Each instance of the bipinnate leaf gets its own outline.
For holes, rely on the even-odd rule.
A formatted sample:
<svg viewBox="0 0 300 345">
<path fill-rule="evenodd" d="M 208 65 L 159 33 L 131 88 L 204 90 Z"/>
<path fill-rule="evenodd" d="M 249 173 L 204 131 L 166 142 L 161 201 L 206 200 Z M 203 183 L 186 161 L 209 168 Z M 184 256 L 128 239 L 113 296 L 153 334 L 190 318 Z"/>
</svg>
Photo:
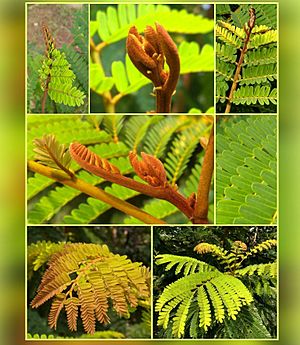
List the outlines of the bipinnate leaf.
<svg viewBox="0 0 300 345">
<path fill-rule="evenodd" d="M 142 301 L 147 302 L 150 294 L 149 271 L 139 263 L 133 263 L 127 257 L 111 253 L 106 245 L 102 245 L 78 243 L 63 244 L 61 250 L 52 255 L 48 263 L 48 267 L 42 278 L 35 297 L 31 302 L 31 307 L 36 308 L 53 298 L 51 308 L 48 319 L 50 327 L 56 329 L 59 315 L 64 307 L 66 311 L 68 326 L 71 331 L 76 331 L 78 314 L 80 314 L 85 332 L 93 334 L 96 328 L 96 320 L 105 324 L 109 322 L 108 312 L 111 308 L 121 317 L 127 316 L 129 312 L 129 307 L 136 307 Z"/>
<path fill-rule="evenodd" d="M 254 115 L 246 119 L 241 119 L 237 122 L 231 121 L 226 122 L 226 126 L 223 133 L 220 126 L 217 136 L 217 208 L 217 223 L 230 224 L 272 224 L 276 223 L 277 213 L 277 156 L 276 147 L 277 143 L 276 126 L 276 116 L 256 116 Z"/>
<path fill-rule="evenodd" d="M 35 159 L 42 164 L 48 166 L 52 168 L 63 170 L 69 174 L 72 178 L 73 174 L 69 169 L 71 162 L 71 157 L 69 152 L 64 144 L 59 144 L 55 137 L 56 136 L 52 134 L 48 134 L 39 139 L 35 139 L 34 142 L 35 147 L 33 150 L 35 153 Z"/>
<path fill-rule="evenodd" d="M 86 97 L 83 91 L 76 87 L 74 83 L 76 76 L 72 70 L 71 66 L 66 57 L 65 53 L 55 48 L 54 40 L 49 32 L 48 28 L 44 27 L 43 29 L 44 33 L 44 37 L 47 49 L 46 50 L 46 54 L 43 58 L 42 64 L 39 70 L 41 89 L 45 92 L 47 92 L 50 98 L 56 103 L 74 107 L 74 105 L 78 107 L 83 104 Z M 72 51 L 73 63 L 75 57 Z M 85 72 L 84 78 L 85 82 L 87 77 Z"/>
<path fill-rule="evenodd" d="M 216 49 L 217 90 L 216 94 L 217 102 L 222 103 L 229 102 L 237 106 L 242 104 L 242 109 L 252 109 L 256 105 L 260 113 L 264 106 L 268 106 L 264 112 L 274 112 L 274 107 L 277 103 L 277 89 L 276 82 L 278 74 L 277 67 L 277 48 L 278 34 L 276 28 L 276 23 L 277 17 L 276 10 L 276 6 L 271 9 L 272 5 L 259 5 L 255 4 L 253 7 L 248 5 L 239 5 L 239 8 L 231 13 L 232 18 L 232 22 L 228 22 L 226 15 L 222 16 L 224 20 L 218 20 L 216 27 L 217 44 Z M 230 112 L 230 108 L 228 105 L 225 112 Z M 234 112 L 242 112 L 238 110 Z"/>
<path fill-rule="evenodd" d="M 199 322 L 198 327 L 207 332 L 209 327 L 212 326 L 212 313 L 214 313 L 217 322 L 222 323 L 225 318 L 230 318 L 235 320 L 243 305 L 248 305 L 254 300 L 246 286 L 238 279 L 230 275 L 224 274 L 216 270 L 208 272 L 193 273 L 181 278 L 167 286 L 163 291 L 156 302 L 155 309 L 159 314 L 158 321 L 158 326 L 162 326 L 166 329 L 171 317 L 173 321 L 172 333 L 174 337 L 183 337 L 188 324 L 188 315 L 189 309 L 196 308 L 199 318 Z"/>
</svg>

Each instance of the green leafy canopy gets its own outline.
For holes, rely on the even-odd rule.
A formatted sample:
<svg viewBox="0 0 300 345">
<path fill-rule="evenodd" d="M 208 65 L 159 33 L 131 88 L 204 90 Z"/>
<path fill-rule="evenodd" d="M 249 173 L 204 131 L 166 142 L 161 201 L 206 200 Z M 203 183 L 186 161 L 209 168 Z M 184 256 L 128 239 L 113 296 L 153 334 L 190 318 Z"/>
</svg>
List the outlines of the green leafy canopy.
<svg viewBox="0 0 300 345">
<path fill-rule="evenodd" d="M 235 323 L 239 324 L 241 318 L 248 324 L 241 329 L 246 337 L 264 337 L 269 338 L 270 336 L 255 308 L 254 291 L 242 280 L 247 276 L 258 288 L 262 282 L 270 288 L 269 281 L 276 280 L 277 272 L 276 261 L 265 264 L 255 264 L 240 268 L 245 259 L 258 253 L 270 250 L 277 244 L 276 240 L 270 239 L 258 244 L 248 251 L 246 244 L 240 241 L 234 241 L 230 250 L 226 250 L 216 245 L 205 243 L 199 243 L 194 249 L 201 255 L 213 254 L 225 268 L 224 273 L 219 270 L 214 266 L 205 262 L 191 257 L 168 254 L 157 255 L 155 261 L 156 265 L 166 264 L 165 272 L 175 268 L 174 275 L 184 275 L 165 287 L 155 303 L 155 310 L 158 314 L 157 325 L 166 330 L 170 330 L 172 337 L 177 338 L 187 337 L 198 338 L 200 334 L 205 334 L 215 327 L 219 333 L 227 333 L 235 328 Z M 251 323 L 255 314 L 257 320 Z"/>
</svg>

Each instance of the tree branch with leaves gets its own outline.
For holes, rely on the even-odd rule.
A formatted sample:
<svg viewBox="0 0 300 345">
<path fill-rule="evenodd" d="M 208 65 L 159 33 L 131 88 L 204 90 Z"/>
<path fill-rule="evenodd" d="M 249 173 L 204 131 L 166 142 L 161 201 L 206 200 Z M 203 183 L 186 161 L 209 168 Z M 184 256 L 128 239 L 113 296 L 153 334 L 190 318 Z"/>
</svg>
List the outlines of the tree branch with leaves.
<svg viewBox="0 0 300 345">
<path fill-rule="evenodd" d="M 35 161 L 31 160 L 28 163 L 28 168 L 33 171 L 60 182 L 65 185 L 70 186 L 84 193 L 100 200 L 146 223 L 156 224 L 163 223 L 163 221 L 116 197 L 78 178 L 70 166 L 72 159 L 81 167 L 91 173 L 105 180 L 155 199 L 159 199 L 167 201 L 178 209 L 187 219 L 187 220 L 196 224 L 209 222 L 208 217 L 209 193 L 211 189 L 211 184 L 214 161 L 214 127 L 210 125 L 209 128 L 210 135 L 207 144 L 204 148 L 204 156 L 199 181 L 198 191 L 192 192 L 190 196 L 186 197 L 178 190 L 178 186 L 167 178 L 168 173 L 160 159 L 153 155 L 141 152 L 141 160 L 139 160 L 136 149 L 129 152 L 128 159 L 133 170 L 140 179 L 128 177 L 122 174 L 119 168 L 104 158 L 98 155 L 82 144 L 74 142 L 70 144 L 69 149 L 57 142 L 54 135 L 45 135 L 43 138 L 34 140 Z"/>
</svg>

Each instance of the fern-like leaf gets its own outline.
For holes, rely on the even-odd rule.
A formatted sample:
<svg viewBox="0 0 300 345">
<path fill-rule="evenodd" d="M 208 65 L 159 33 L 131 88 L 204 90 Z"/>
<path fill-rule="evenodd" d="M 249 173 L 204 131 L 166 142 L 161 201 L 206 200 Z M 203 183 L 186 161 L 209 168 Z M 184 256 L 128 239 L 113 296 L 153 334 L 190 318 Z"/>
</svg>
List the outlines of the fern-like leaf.
<svg viewBox="0 0 300 345">
<path fill-rule="evenodd" d="M 257 245 L 250 250 L 250 252 L 252 255 L 266 250 L 270 250 L 272 247 L 277 246 L 277 240 L 273 239 L 269 239 Z"/>
<path fill-rule="evenodd" d="M 52 255 L 58 251 L 62 250 L 61 249 L 64 245 L 64 243 L 54 243 L 50 241 L 39 241 L 37 242 L 32 244 L 28 246 L 27 251 L 27 271 L 29 278 L 30 278 L 34 270 L 35 271 L 36 271 L 49 260 Z"/>
<path fill-rule="evenodd" d="M 217 135 L 217 223 L 237 223 L 241 224 L 248 223 L 268 224 L 276 222 L 276 118 L 272 116 L 256 117 L 258 116 L 252 116 L 246 120 L 241 120 L 237 123 L 227 124 L 224 134 Z"/>
<path fill-rule="evenodd" d="M 254 6 L 256 13 L 256 24 L 251 30 L 248 37 L 249 5 L 240 5 L 235 11 L 219 17 L 227 20 L 219 20 L 216 27 L 217 44 L 216 46 L 217 92 L 216 98 L 219 103 L 229 102 L 238 105 L 253 106 L 277 104 L 277 91 L 276 87 L 277 71 L 277 30 L 265 24 L 271 21 L 262 13 L 270 6 L 270 13 L 273 12 L 273 5 L 257 5 L 258 9 Z M 266 19 L 266 23 L 261 22 L 262 18 Z M 228 22 L 228 14 L 232 16 Z M 239 69 L 239 75 L 235 74 Z M 239 60 L 241 55 L 242 61 Z"/>
<path fill-rule="evenodd" d="M 164 117 L 156 116 L 132 116 L 127 123 L 126 130 L 126 143 L 129 148 L 133 151 L 136 152 L 140 143 L 141 143 L 147 133 L 148 128 L 154 124 L 161 121 Z"/>
<path fill-rule="evenodd" d="M 175 337 L 180 338 L 184 335 L 186 321 L 188 316 L 188 312 L 193 299 L 194 295 L 195 292 L 190 292 L 187 296 L 181 303 L 177 310 L 177 311 L 173 319 L 173 323 L 172 332 Z"/>
<path fill-rule="evenodd" d="M 163 155 L 172 136 L 178 130 L 186 125 L 187 125 L 188 121 L 182 122 L 176 117 L 166 117 L 157 123 L 148 131 L 146 139 L 143 150 L 147 153 L 152 155 L 155 157 L 159 158 Z"/>
<path fill-rule="evenodd" d="M 78 298 L 74 297 L 71 297 L 66 300 L 64 304 L 67 316 L 68 326 L 71 331 L 76 331 L 77 329 L 78 308 L 79 302 Z"/>
<path fill-rule="evenodd" d="M 140 263 L 133 263 L 125 256 L 121 256 L 111 253 L 106 245 L 85 244 L 79 243 L 73 244 L 65 244 L 60 251 L 55 253 L 48 262 L 49 267 L 44 274 L 35 297 L 31 302 L 32 308 L 37 308 L 48 300 L 53 298 L 52 306 L 49 315 L 49 326 L 56 329 L 59 314 L 64 307 L 67 313 L 68 325 L 71 330 L 76 330 L 77 324 L 78 306 L 80 309 L 80 313 L 85 331 L 92 334 L 95 332 L 96 316 L 98 321 L 104 323 L 109 321 L 107 314 L 108 304 L 108 300 L 111 300 L 113 309 L 121 316 L 127 316 L 129 306 L 136 307 L 139 300 L 148 299 L 149 295 L 148 275 Z"/>
<path fill-rule="evenodd" d="M 236 278 L 216 271 L 209 272 L 193 273 L 177 280 L 166 287 L 156 302 L 155 309 L 159 313 L 158 324 L 166 328 L 168 324 L 171 312 L 177 307 L 177 311 L 173 319 L 173 325 L 172 332 L 174 336 L 179 337 L 183 336 L 186 325 L 186 316 L 195 296 L 198 307 L 199 319 L 199 327 L 207 331 L 212 323 L 212 311 L 214 310 L 215 315 L 218 315 L 217 320 L 222 323 L 224 319 L 224 313 L 228 318 L 236 319 L 236 315 L 240 312 L 242 305 L 249 305 L 253 300 L 251 294 L 242 282 Z"/>
<path fill-rule="evenodd" d="M 176 267 L 175 274 L 179 274 L 183 271 L 184 276 L 194 273 L 198 272 L 202 272 L 215 271 L 216 269 L 212 266 L 204 262 L 191 257 L 179 256 L 168 254 L 160 254 L 162 255 L 157 255 L 156 258 L 155 262 L 157 265 L 166 264 L 165 270 L 167 271 L 173 268 L 174 267 Z"/>
<path fill-rule="evenodd" d="M 56 169 L 60 169 L 64 171 L 72 177 L 74 176 L 72 172 L 69 169 L 71 162 L 71 157 L 69 152 L 64 144 L 59 144 L 56 140 L 55 136 L 50 134 L 51 135 L 44 135 L 42 139 L 34 139 L 34 143 L 36 147 L 33 151 L 36 153 L 35 158 L 38 161 L 43 164 Z"/>
<path fill-rule="evenodd" d="M 72 70 L 70 68 L 71 66 L 67 60 L 64 53 L 61 53 L 57 48 L 52 49 L 43 60 L 41 69 L 39 71 L 41 82 L 41 87 L 43 91 L 47 90 L 50 97 L 52 99 L 57 103 L 61 104 L 65 104 L 71 106 L 79 106 L 84 103 L 84 98 L 86 97 L 82 91 L 76 88 L 73 84 L 76 77 Z"/>
<path fill-rule="evenodd" d="M 167 175 L 172 184 L 174 186 L 176 182 L 180 177 L 184 171 L 190 158 L 196 147 L 199 143 L 199 137 L 203 134 L 204 126 L 202 123 L 200 123 L 194 127 L 181 132 L 173 142 L 172 147 L 166 159 L 165 167 L 167 171 Z"/>
<path fill-rule="evenodd" d="M 261 264 L 257 264 L 249 265 L 246 267 L 235 271 L 235 275 L 238 276 L 253 276 L 251 275 L 257 274 L 258 276 L 262 276 L 272 278 L 276 278 L 277 276 L 277 264 L 278 263 L 274 262 L 273 263 Z"/>
</svg>

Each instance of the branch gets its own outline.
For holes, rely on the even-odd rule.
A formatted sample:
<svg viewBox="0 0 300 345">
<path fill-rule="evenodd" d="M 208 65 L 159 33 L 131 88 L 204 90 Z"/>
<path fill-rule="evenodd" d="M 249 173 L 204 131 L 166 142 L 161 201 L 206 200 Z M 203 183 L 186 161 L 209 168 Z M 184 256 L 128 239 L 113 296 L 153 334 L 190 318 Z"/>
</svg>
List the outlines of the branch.
<svg viewBox="0 0 300 345">
<path fill-rule="evenodd" d="M 35 172 L 76 189 L 94 198 L 104 202 L 121 211 L 142 221 L 147 224 L 165 224 L 165 222 L 161 220 L 156 218 L 134 206 L 107 193 L 101 189 L 97 187 L 91 185 L 82 180 L 75 177 L 72 180 L 64 171 L 55 170 L 30 160 L 28 163 L 28 167 L 31 171 Z"/>
<path fill-rule="evenodd" d="M 146 195 L 168 201 L 174 205 L 190 219 L 192 216 L 193 210 L 185 197 L 179 193 L 167 182 L 164 169 L 162 163 L 155 157 L 142 153 L 143 160 L 139 162 L 135 154 L 131 152 L 129 157 L 131 164 L 138 176 L 145 180 L 148 184 L 142 183 L 122 175 L 118 169 L 106 160 L 100 157 L 81 144 L 77 143 L 72 143 L 69 148 L 71 156 L 81 167 L 88 171 L 109 181 L 137 191 Z"/>
<path fill-rule="evenodd" d="M 248 45 L 250 41 L 250 39 L 251 33 L 255 25 L 256 15 L 255 17 L 255 12 L 254 8 L 251 7 L 249 10 L 250 18 L 248 22 L 248 26 L 247 28 L 245 24 L 244 26 L 244 30 L 246 34 L 246 36 L 244 40 L 244 45 L 241 51 L 240 57 L 238 62 L 230 92 L 228 98 L 225 113 L 230 113 L 231 109 L 232 101 L 234 93 L 236 90 L 237 86 L 240 76 L 240 74 L 243 62 L 248 49 Z"/>
<path fill-rule="evenodd" d="M 48 90 L 50 79 L 50 74 L 49 74 L 46 80 L 45 87 L 42 100 L 41 105 L 42 113 L 45 113 L 45 107 L 48 94 Z"/>
<path fill-rule="evenodd" d="M 209 198 L 209 194 L 214 166 L 214 125 L 212 125 L 209 140 L 206 149 L 205 153 L 199 182 L 195 208 L 193 216 L 193 223 L 198 224 L 208 224 L 208 219 L 207 214 L 208 216 Z"/>
</svg>

